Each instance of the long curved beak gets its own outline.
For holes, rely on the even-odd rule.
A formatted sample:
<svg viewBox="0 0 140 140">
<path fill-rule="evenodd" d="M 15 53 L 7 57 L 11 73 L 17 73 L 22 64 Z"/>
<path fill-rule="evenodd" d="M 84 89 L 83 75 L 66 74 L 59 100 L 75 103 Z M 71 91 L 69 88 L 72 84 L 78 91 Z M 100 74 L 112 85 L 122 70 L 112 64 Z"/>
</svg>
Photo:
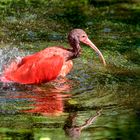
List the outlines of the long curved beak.
<svg viewBox="0 0 140 140">
<path fill-rule="evenodd" d="M 95 50 L 95 51 L 99 56 L 104 65 L 105 66 L 106 66 L 106 62 L 102 54 L 98 48 L 91 42 L 89 38 L 85 39 L 87 40 L 81 41 L 84 43 L 89 46 L 93 49 Z"/>
</svg>

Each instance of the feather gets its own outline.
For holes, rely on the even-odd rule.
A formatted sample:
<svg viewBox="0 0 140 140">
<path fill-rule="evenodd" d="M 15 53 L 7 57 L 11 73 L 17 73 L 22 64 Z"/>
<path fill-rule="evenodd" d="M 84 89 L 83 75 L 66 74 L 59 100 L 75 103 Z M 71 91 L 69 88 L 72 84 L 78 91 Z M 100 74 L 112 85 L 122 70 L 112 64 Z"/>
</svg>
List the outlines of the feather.
<svg viewBox="0 0 140 140">
<path fill-rule="evenodd" d="M 25 57 L 20 63 L 13 62 L 9 67 L 5 70 L 4 75 L 6 79 L 12 81 L 23 84 L 36 84 L 53 80 L 54 79 L 58 76 L 60 72 L 64 62 L 64 60 L 61 56 L 55 55 L 57 56 L 52 56 L 48 58 L 44 57 L 40 58 L 33 55 L 32 57 L 30 56 Z"/>
</svg>

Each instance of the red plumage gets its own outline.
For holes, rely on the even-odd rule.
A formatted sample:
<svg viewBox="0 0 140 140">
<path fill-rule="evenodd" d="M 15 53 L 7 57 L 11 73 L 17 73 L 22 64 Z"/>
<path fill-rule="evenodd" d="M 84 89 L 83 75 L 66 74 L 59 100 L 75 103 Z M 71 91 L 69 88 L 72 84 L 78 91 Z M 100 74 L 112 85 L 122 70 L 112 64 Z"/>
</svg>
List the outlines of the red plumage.
<svg viewBox="0 0 140 140">
<path fill-rule="evenodd" d="M 33 57 L 29 56 L 28 58 L 28 56 L 24 58 L 23 59 L 19 64 L 15 62 L 12 62 L 10 66 L 5 70 L 4 75 L 6 79 L 12 81 L 24 84 L 31 84 L 36 83 L 36 84 L 50 81 L 56 78 L 59 74 L 63 65 L 64 61 L 62 57 L 58 56 L 52 56 L 48 58 L 42 58 L 40 59 L 36 57 L 32 56 Z"/>
</svg>

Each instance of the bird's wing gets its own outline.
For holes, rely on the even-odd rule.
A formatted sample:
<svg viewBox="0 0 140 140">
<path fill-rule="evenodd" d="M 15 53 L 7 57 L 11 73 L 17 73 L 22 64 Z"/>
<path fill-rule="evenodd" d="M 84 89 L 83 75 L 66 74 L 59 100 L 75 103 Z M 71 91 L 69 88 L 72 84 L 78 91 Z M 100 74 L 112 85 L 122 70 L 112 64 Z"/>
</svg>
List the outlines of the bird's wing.
<svg viewBox="0 0 140 140">
<path fill-rule="evenodd" d="M 32 63 L 41 59 L 42 57 L 41 52 L 37 52 L 37 53 L 25 56 L 26 57 L 22 58 L 21 62 L 18 64 L 20 66 L 26 63 Z"/>
<path fill-rule="evenodd" d="M 29 59 L 29 61 L 28 62 L 26 57 L 26 62 L 24 59 L 24 63 L 23 63 L 18 66 L 16 66 L 17 68 L 15 69 L 14 67 L 14 71 L 7 71 L 9 72 L 5 73 L 5 77 L 9 80 L 11 80 L 18 83 L 27 84 L 36 84 L 53 80 L 54 79 L 58 76 L 60 72 L 64 62 L 64 59 L 61 57 L 57 55 L 58 56 L 53 56 L 48 58 L 44 58 L 44 57 L 40 59 Z"/>
</svg>

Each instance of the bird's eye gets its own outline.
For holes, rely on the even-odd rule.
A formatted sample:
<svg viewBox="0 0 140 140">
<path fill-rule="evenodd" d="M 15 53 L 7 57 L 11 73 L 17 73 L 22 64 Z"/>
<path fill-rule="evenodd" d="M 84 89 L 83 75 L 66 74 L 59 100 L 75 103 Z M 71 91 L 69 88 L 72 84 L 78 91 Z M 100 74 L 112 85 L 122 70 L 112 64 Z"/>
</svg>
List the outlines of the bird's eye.
<svg viewBox="0 0 140 140">
<path fill-rule="evenodd" d="M 82 38 L 85 38 L 85 35 L 83 35 Z"/>
</svg>

